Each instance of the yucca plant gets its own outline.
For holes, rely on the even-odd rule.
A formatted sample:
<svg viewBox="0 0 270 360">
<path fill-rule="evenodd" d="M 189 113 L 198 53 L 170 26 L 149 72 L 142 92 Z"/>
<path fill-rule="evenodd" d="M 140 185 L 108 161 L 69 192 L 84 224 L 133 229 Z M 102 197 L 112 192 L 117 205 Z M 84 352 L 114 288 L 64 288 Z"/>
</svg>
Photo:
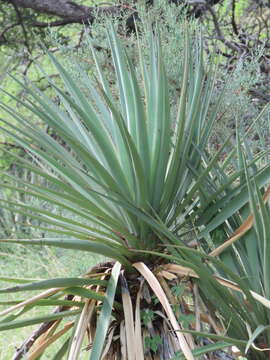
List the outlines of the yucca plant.
<svg viewBox="0 0 270 360">
<path fill-rule="evenodd" d="M 177 116 L 172 116 L 166 73 L 162 59 L 162 51 L 156 29 L 149 36 L 149 53 L 145 55 L 138 38 L 140 64 L 133 64 L 111 26 L 107 33 L 116 79 L 117 94 L 111 92 L 110 85 L 103 74 L 93 48 L 92 53 L 97 71 L 90 78 L 78 64 L 81 83 L 76 82 L 54 56 L 48 54 L 60 74 L 64 88 L 59 87 L 47 78 L 60 100 L 59 106 L 30 83 L 21 85 L 26 95 L 24 100 L 16 99 L 32 116 L 24 115 L 2 102 L 1 107 L 12 118 L 12 122 L 2 120 L 5 124 L 4 130 L 31 155 L 33 160 L 20 159 L 25 167 L 44 180 L 43 184 L 27 182 L 7 174 L 2 187 L 46 202 L 65 211 L 67 215 L 52 212 L 29 203 L 22 203 L 0 198 L 2 208 L 26 216 L 28 226 L 35 226 L 35 219 L 44 224 L 44 229 L 56 235 L 39 239 L 1 239 L 9 244 L 42 245 L 74 250 L 74 255 L 83 250 L 86 258 L 89 252 L 103 255 L 106 259 L 81 277 L 52 279 L 36 282 L 19 279 L 2 279 L 24 284 L 0 290 L 1 293 L 22 292 L 30 290 L 45 290 L 35 296 L 16 301 L 1 313 L 0 331 L 36 324 L 42 324 L 17 351 L 13 359 L 21 359 L 26 353 L 29 360 L 38 359 L 53 342 L 63 339 L 52 359 L 78 359 L 87 338 L 90 359 L 192 359 L 212 351 L 218 356 L 223 356 L 219 349 L 233 345 L 244 351 L 249 335 L 246 324 L 254 328 L 256 320 L 248 307 L 256 302 L 239 275 L 229 271 L 221 262 L 208 256 L 202 245 L 201 251 L 191 248 L 186 234 L 196 225 L 199 232 L 206 224 L 205 235 L 209 237 L 218 225 L 222 224 L 248 201 L 248 187 L 243 177 L 244 169 L 237 169 L 229 179 L 218 163 L 227 143 L 212 158 L 206 150 L 213 125 L 219 114 L 218 103 L 210 112 L 211 98 L 215 83 L 213 66 L 205 67 L 201 42 L 193 42 L 186 31 L 184 60 L 179 59 L 183 74 Z M 237 205 L 223 213 L 219 224 L 211 228 L 212 215 L 202 224 L 196 223 L 207 206 L 219 212 L 218 201 L 225 204 L 233 198 Z M 20 317 L 34 307 L 59 305 L 52 313 L 36 317 Z M 258 173 L 260 188 L 265 185 L 270 175 L 269 165 Z M 44 130 L 43 124 L 49 126 L 62 140 L 61 144 Z M 216 269 L 220 269 L 236 283 L 215 276 Z M 227 178 L 218 188 L 216 179 Z M 214 333 L 208 336 L 218 341 L 209 342 L 205 333 Z M 254 165 L 256 159 L 248 162 L 247 170 Z M 202 337 L 198 341 L 188 331 Z M 226 336 L 226 327 L 230 330 L 231 337 Z"/>
</svg>

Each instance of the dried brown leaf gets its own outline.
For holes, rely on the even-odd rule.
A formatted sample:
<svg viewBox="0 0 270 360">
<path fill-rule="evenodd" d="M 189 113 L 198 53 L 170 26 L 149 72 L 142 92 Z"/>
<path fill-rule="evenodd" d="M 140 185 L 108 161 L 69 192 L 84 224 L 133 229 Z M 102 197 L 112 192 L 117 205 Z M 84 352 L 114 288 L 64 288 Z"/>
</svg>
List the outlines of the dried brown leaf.
<svg viewBox="0 0 270 360">
<path fill-rule="evenodd" d="M 163 307 L 173 327 L 176 332 L 181 349 L 184 355 L 187 360 L 194 360 L 194 358 L 190 348 L 187 342 L 185 336 L 178 330 L 181 330 L 180 326 L 176 319 L 172 309 L 166 296 L 156 277 L 144 263 L 139 262 L 132 265 L 144 276 L 144 277 L 149 284 L 155 294 L 159 300 Z"/>
</svg>

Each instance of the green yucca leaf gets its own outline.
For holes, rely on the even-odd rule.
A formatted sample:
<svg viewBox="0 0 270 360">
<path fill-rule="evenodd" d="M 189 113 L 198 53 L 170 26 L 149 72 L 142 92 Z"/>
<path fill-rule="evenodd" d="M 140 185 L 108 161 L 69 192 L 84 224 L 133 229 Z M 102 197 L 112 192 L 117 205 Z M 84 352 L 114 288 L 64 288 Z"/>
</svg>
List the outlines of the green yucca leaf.
<svg viewBox="0 0 270 360">
<path fill-rule="evenodd" d="M 122 246 L 118 244 L 113 240 L 110 240 L 110 236 L 106 237 L 100 235 L 98 229 L 94 232 L 90 232 L 86 230 L 83 231 L 83 226 L 79 227 L 75 227 L 71 225 L 68 218 L 63 218 L 60 216 L 54 215 L 52 221 L 51 219 L 52 217 L 49 210 L 45 216 L 35 215 L 27 212 L 26 210 L 33 210 L 36 208 L 16 204 L 17 208 L 19 206 L 23 209 L 15 209 L 13 208 L 13 212 L 19 213 L 23 215 L 27 215 L 33 219 L 39 220 L 50 225 L 54 225 L 56 227 L 60 227 L 63 229 L 67 230 L 66 233 L 71 235 L 72 234 L 79 239 L 85 240 L 89 240 L 99 241 L 108 247 L 112 248 L 112 254 L 114 254 L 116 250 L 123 254 L 125 253 L 128 254 L 128 252 L 122 244 Z M 9 209 L 11 210 L 12 208 L 2 204 L 2 208 Z M 56 228 L 56 233 L 59 232 Z M 42 213 L 44 211 L 39 211 Z"/>
<path fill-rule="evenodd" d="M 195 357 L 199 356 L 220 350 L 225 348 L 231 346 L 231 344 L 226 342 L 224 342 L 218 341 L 220 342 L 212 343 L 208 345 L 201 346 L 201 347 L 192 351 L 192 353 Z M 179 355 L 181 356 L 177 359 L 184 359 L 183 355 Z"/>
<path fill-rule="evenodd" d="M 89 187 L 89 175 L 86 183 L 84 179 L 82 184 L 82 174 L 85 179 L 85 174 L 80 173 L 80 180 L 77 175 L 76 184 L 76 188 L 80 182 L 81 185 L 80 192 L 83 190 L 83 196 L 87 195 L 87 199 L 89 203 L 89 196 L 93 197 L 97 199 L 94 194 Z M 48 157 L 47 153 L 37 150 L 37 148 L 33 149 L 29 147 L 29 151 L 35 152 L 38 156 L 45 157 L 45 161 L 46 161 L 59 173 L 60 167 L 59 169 L 60 164 L 55 161 L 53 157 Z M 72 170 L 70 172 L 68 168 L 71 166 L 65 167 L 61 167 L 60 175 L 64 176 L 68 180 L 72 179 L 79 169 L 81 167 L 75 163 L 75 165 L 77 167 L 74 174 L 74 169 L 70 169 Z M 63 158 L 66 163 L 65 155 L 66 155 L 70 158 L 69 154 L 64 150 L 60 147 L 59 149 L 59 144 L 56 145 L 56 142 L 54 142 L 54 146 L 58 146 L 56 151 L 50 146 L 51 151 L 55 153 L 56 156 L 58 156 L 58 153 L 65 153 L 61 158 L 61 162 Z M 94 207 L 96 215 L 100 212 L 100 216 L 103 216 L 101 212 L 101 208 L 98 210 L 97 206 L 92 202 L 92 207 Z M 99 202 L 95 201 L 95 204 L 98 204 L 102 203 L 103 207 L 107 206 L 101 198 L 97 201 Z M 90 190 L 87 194 L 82 188 L 82 186 L 86 186 Z M 115 213 L 113 214 L 113 209 L 110 209 L 109 213 L 114 215 L 114 218 L 117 218 L 119 216 Z M 43 134 L 37 138 L 41 137 L 40 142 L 43 143 Z M 34 135 L 32 141 L 35 142 L 36 135 Z M 71 159 L 71 165 L 74 164 L 72 157 Z M 17 140 L 20 144 L 21 141 L 18 137 Z M 21 145 L 28 146 L 25 142 Z M 50 143 L 54 140 L 50 139 Z M 74 180 L 72 180 L 73 184 L 74 186 Z M 46 147 L 46 142 L 45 144 L 45 149 Z M 72 168 L 75 167 L 72 165 Z M 31 132 L 31 128 L 29 131 Z M 90 202 L 89 206 L 91 205 Z M 48 148 L 49 143 L 47 147 Z M 108 213 L 108 208 L 107 211 Z"/>
<path fill-rule="evenodd" d="M 71 307 L 75 306 L 76 307 L 80 307 L 84 306 L 85 303 L 82 301 L 65 300 L 51 299 L 42 299 L 35 301 L 33 304 L 36 306 L 64 306 Z M 13 301 L 0 301 L 0 305 L 15 305 L 20 303 L 24 301 L 25 300 L 15 300 Z"/>
<path fill-rule="evenodd" d="M 71 287 L 64 289 L 63 290 L 64 293 L 71 294 L 79 296 L 83 298 L 94 299 L 98 301 L 103 301 L 106 299 L 104 295 L 101 294 L 86 288 L 79 287 L 73 286 L 75 287 Z"/>
<path fill-rule="evenodd" d="M 22 284 L 36 281 L 41 281 L 41 279 L 37 279 L 23 278 L 18 278 L 3 276 L 1 276 L 0 279 L 0 281 L 9 282 L 13 283 L 14 282 L 19 284 L 22 283 Z"/>
<path fill-rule="evenodd" d="M 7 322 L 0 322 L 0 331 L 15 329 L 19 328 L 33 325 L 45 322 L 61 319 L 65 317 L 73 316 L 76 315 L 82 311 L 80 310 L 71 310 L 69 311 L 64 311 L 59 313 L 46 315 L 38 317 L 31 318 L 29 319 L 19 320 Z"/>
<path fill-rule="evenodd" d="M 99 145 L 102 152 L 103 152 L 108 164 L 112 170 L 117 172 L 118 175 L 117 180 L 120 186 L 127 189 L 127 181 L 122 169 L 120 166 L 116 156 L 116 154 L 114 146 L 111 142 L 110 137 L 105 128 L 100 121 L 91 105 L 84 95 L 80 90 L 64 68 L 59 64 L 55 57 L 49 54 L 52 61 L 55 65 L 61 76 L 68 90 L 73 97 L 76 103 L 70 102 L 72 101 L 70 97 L 66 97 L 66 98 L 84 120 L 86 124 L 93 133 L 95 139 Z"/>
<path fill-rule="evenodd" d="M 127 57 L 114 32 L 112 27 L 107 33 L 112 52 L 112 55 L 115 67 L 120 96 L 120 100 L 122 109 L 122 115 L 126 126 L 121 122 L 117 121 L 118 117 L 115 110 L 114 113 L 114 119 L 120 124 L 119 129 L 122 134 L 118 141 L 118 145 L 121 163 L 126 172 L 129 177 L 129 183 L 134 185 L 132 186 L 136 188 L 139 178 L 136 179 L 136 175 L 132 160 L 131 147 L 127 144 L 134 142 L 143 145 L 137 148 L 142 152 L 143 156 L 140 161 L 147 161 L 148 153 L 148 145 L 147 140 L 142 142 L 138 139 L 147 139 L 144 110 L 142 104 L 142 100 L 140 95 L 136 77 L 134 74 L 133 64 L 131 62 L 127 63 Z M 111 109 L 113 105 L 109 97 L 107 101 Z M 132 141 L 125 140 L 128 133 L 130 134 Z M 139 177 L 144 181 L 146 176 Z M 126 127 L 126 134 L 122 133 Z"/>
<path fill-rule="evenodd" d="M 99 228 L 95 227 L 91 227 L 81 222 L 73 221 L 70 217 L 56 216 L 58 215 L 52 217 L 50 213 L 42 212 L 45 216 L 35 215 L 30 211 L 34 209 L 25 205 L 24 210 L 14 209 L 12 210 L 27 215 L 31 218 L 40 220 L 44 223 L 51 224 L 66 230 L 68 231 L 61 231 L 57 229 L 43 228 L 44 230 L 49 231 L 54 231 L 59 233 L 68 234 L 75 236 L 82 239 L 87 239 L 91 238 L 100 239 L 100 241 L 109 242 L 112 247 L 117 246 L 116 242 L 122 242 L 120 238 L 116 236 L 111 232 L 107 232 L 103 231 Z M 39 199 L 45 200 L 49 203 L 59 206 L 59 208 L 68 210 L 72 213 L 79 215 L 91 222 L 91 216 L 87 216 L 86 211 L 79 211 L 71 207 L 72 203 L 71 200 L 68 204 L 63 200 L 68 197 L 65 197 L 62 193 L 60 197 L 58 192 L 48 189 L 48 191 L 44 191 L 42 188 L 38 188 L 34 185 L 27 185 L 27 186 L 45 194 L 46 195 L 41 195 L 38 193 L 5 184 L 1 184 L 2 187 L 18 191 L 18 192 L 27 194 Z M 55 196 L 54 198 L 47 196 L 48 193 Z M 4 205 L 3 208 L 9 208 L 8 206 Z M 56 201 L 55 198 L 59 198 L 60 201 Z M 36 212 L 38 212 L 38 209 L 36 207 Z M 31 227 L 35 227 L 34 225 L 30 225 Z M 128 238 L 132 238 L 129 235 Z M 26 212 L 28 209 L 29 213 Z M 39 228 L 42 229 L 41 225 Z M 9 201 L 4 201 L 7 203 Z"/>
<path fill-rule="evenodd" d="M 261 193 L 256 185 L 256 181 L 255 179 L 255 184 L 256 194 L 259 201 L 259 207 L 261 218 L 261 225 L 262 229 L 261 232 L 263 235 L 260 239 L 261 242 L 262 240 L 262 260 L 263 281 L 264 293 L 267 298 L 270 298 L 270 279 L 269 275 L 270 267 L 270 250 L 269 237 L 270 229 L 269 210 L 269 206 L 264 204 Z M 259 236 L 259 234 L 256 235 Z M 258 224 L 257 227 L 258 229 Z"/>
<path fill-rule="evenodd" d="M 76 214 L 92 223 L 97 223 L 99 227 L 104 227 L 109 230 L 107 237 L 111 233 L 111 227 L 118 229 L 119 232 L 125 235 L 131 244 L 136 240 L 121 224 L 104 214 L 96 218 L 96 212 L 94 209 L 91 215 L 91 209 L 88 201 L 85 199 L 70 186 L 64 183 L 61 184 L 61 181 L 54 177 L 49 175 L 37 168 L 29 165 L 27 161 L 24 161 L 25 166 L 35 173 L 49 180 L 53 184 L 65 191 L 60 193 L 47 187 L 45 188 L 37 184 L 30 184 L 25 182 L 20 179 L 8 175 L 8 178 L 25 185 L 25 188 L 22 188 L 21 192 L 23 192 L 38 198 L 45 200 L 50 203 L 66 209 L 71 212 Z M 98 231 L 99 234 L 106 234 L 99 229 L 98 230 L 81 223 L 80 229 L 81 228 L 89 229 L 91 231 Z M 3 187 L 19 191 L 20 188 L 4 183 Z M 65 220 L 67 225 L 74 222 L 70 221 L 69 218 Z M 48 222 L 48 218 L 43 218 L 43 222 Z M 35 192 L 28 191 L 27 188 L 33 189 Z M 74 207 L 74 203 L 79 206 Z M 35 213 L 39 212 L 37 208 Z M 64 220 L 63 216 L 61 220 Z"/>
<path fill-rule="evenodd" d="M 45 148 L 49 149 L 56 157 L 60 154 L 64 152 L 64 155 L 58 159 L 62 162 L 60 163 L 54 157 L 47 154 L 49 153 L 38 149 L 37 147 L 29 146 L 28 143 L 7 130 L 5 131 L 11 135 L 11 136 L 15 137 L 18 143 L 26 148 L 31 152 L 35 154 L 48 163 L 58 174 L 71 183 L 71 184 L 84 198 L 88 203 L 89 208 L 94 210 L 95 213 L 105 217 L 108 212 L 116 218 L 119 218 L 112 208 L 108 209 L 108 205 L 104 203 L 103 199 L 99 199 L 99 202 L 95 202 L 98 198 L 93 190 L 92 185 L 89 181 L 93 180 L 93 178 L 81 171 L 81 166 L 78 164 L 74 164 L 74 160 L 70 156 L 67 151 L 62 149 L 62 147 L 53 140 L 51 138 L 49 142 L 54 141 L 53 147 L 51 147 L 49 143 L 44 142 L 44 137 L 43 133 L 38 136 L 33 135 L 32 139 L 35 143 L 35 139 L 39 139 L 41 144 L 44 144 Z M 12 126 L 16 130 L 20 129 Z M 29 130 L 29 134 L 31 134 L 31 130 Z M 56 145 L 56 149 L 54 148 Z M 100 205 L 102 205 L 102 209 Z"/>
<path fill-rule="evenodd" d="M 254 217 L 254 226 L 255 228 L 257 241 L 256 242 L 257 247 L 256 251 L 259 255 L 260 259 L 261 272 L 260 275 L 262 280 L 263 292 L 268 299 L 270 295 L 270 281 L 269 276 L 270 266 L 270 262 L 269 255 L 270 257 L 269 236 L 270 227 L 269 214 L 269 210 L 268 205 L 264 204 L 261 192 L 259 189 L 256 177 L 251 183 L 250 177 L 248 173 L 246 165 L 245 165 L 247 184 L 249 192 L 250 201 L 252 214 Z"/>
<path fill-rule="evenodd" d="M 185 52 L 184 56 L 183 77 L 181 87 L 181 93 L 179 101 L 177 117 L 176 125 L 177 127 L 175 139 L 176 139 L 175 149 L 171 157 L 172 157 L 169 167 L 167 176 L 165 189 L 166 191 L 163 196 L 163 207 L 166 207 L 167 203 L 171 200 L 172 201 L 174 195 L 176 194 L 178 186 L 172 181 L 176 182 L 177 176 L 177 172 L 180 172 L 182 170 L 183 158 L 182 154 L 183 152 L 183 142 L 182 140 L 184 135 L 186 119 L 186 100 L 188 84 L 188 68 L 190 57 L 187 35 L 185 41 L 186 41 Z M 168 191 L 172 194 L 167 194 Z"/>
<path fill-rule="evenodd" d="M 106 286 L 107 282 L 107 281 L 103 280 L 82 278 L 53 278 L 55 279 L 46 280 L 35 282 L 28 284 L 18 285 L 14 287 L 4 289 L 0 289 L 0 293 L 10 293 L 24 291 L 30 291 L 35 290 L 48 289 L 58 287 L 60 288 L 63 287 L 81 286 L 86 285 L 101 285 Z"/>
<path fill-rule="evenodd" d="M 145 198 L 145 190 L 146 192 L 145 183 L 145 174 L 143 173 L 143 169 L 139 155 L 134 143 L 129 133 L 122 116 L 118 114 L 116 109 L 110 101 L 104 92 L 103 94 L 104 98 L 108 103 L 115 120 L 119 125 L 120 132 L 123 140 L 123 142 L 127 149 L 127 154 L 129 163 L 133 165 L 132 176 L 133 181 L 132 182 L 135 189 L 135 204 L 139 206 L 144 205 L 141 200 Z"/>
<path fill-rule="evenodd" d="M 0 242 L 21 244 L 24 245 L 37 245 L 41 246 L 43 245 L 62 248 L 69 249 L 77 250 L 95 253 L 103 255 L 109 258 L 113 258 L 118 259 L 124 264 L 128 267 L 130 267 L 130 263 L 118 252 L 114 250 L 110 247 L 95 241 L 88 240 L 70 239 L 48 238 L 41 239 L 22 239 L 18 240 L 10 239 L 0 239 Z"/>
<path fill-rule="evenodd" d="M 33 308 L 33 306 L 31 305 L 27 306 L 26 306 L 19 311 L 15 314 L 12 314 L 5 317 L 1 319 L 0 324 L 3 323 L 13 322 L 14 321 L 20 317 L 24 314 L 32 310 Z"/>
<path fill-rule="evenodd" d="M 181 203 L 175 208 L 175 212 L 168 223 L 169 227 L 176 220 L 179 215 L 179 213 L 184 212 L 189 205 L 192 200 L 193 200 L 195 206 L 196 202 L 195 203 L 194 198 L 196 198 L 196 194 L 199 190 L 203 190 L 199 188 L 201 188 L 202 184 L 206 185 L 205 182 L 208 181 L 209 176 L 213 167 L 215 167 L 220 156 L 224 150 L 229 140 L 229 137 L 220 148 L 219 150 L 213 157 L 209 162 L 203 171 L 201 171 L 193 185 L 191 186 L 187 195 Z M 175 227 L 174 231 L 178 231 L 180 227 L 181 227 L 185 224 L 182 223 Z"/>
<path fill-rule="evenodd" d="M 196 331 L 185 329 L 184 329 L 180 331 L 184 333 L 188 333 L 202 337 L 210 338 L 211 339 L 216 340 L 220 340 L 225 342 L 228 344 L 229 344 L 241 347 L 245 346 L 247 342 L 246 341 L 235 338 L 231 338 L 226 336 L 219 335 L 208 333 L 207 333 Z"/>
<path fill-rule="evenodd" d="M 206 224 L 217 211 L 219 209 L 223 210 L 217 214 L 206 227 L 199 236 L 203 236 L 211 231 L 217 227 L 243 206 L 247 203 L 249 199 L 249 195 L 247 185 L 245 185 L 238 189 L 238 194 L 234 195 L 233 191 L 226 196 L 225 198 L 220 200 L 208 210 L 204 212 L 200 219 L 200 224 Z M 260 188 L 267 184 L 269 180 L 270 176 L 270 165 L 268 165 L 256 174 L 256 182 Z M 240 188 L 241 190 L 239 193 Z"/>
<path fill-rule="evenodd" d="M 110 320 L 112 309 L 114 299 L 118 280 L 120 274 L 121 266 L 120 262 L 115 264 L 112 270 L 111 276 L 108 283 L 105 302 L 104 300 L 101 312 L 99 317 L 95 336 L 90 356 L 90 360 L 99 360 L 102 353 L 103 348 Z"/>
</svg>

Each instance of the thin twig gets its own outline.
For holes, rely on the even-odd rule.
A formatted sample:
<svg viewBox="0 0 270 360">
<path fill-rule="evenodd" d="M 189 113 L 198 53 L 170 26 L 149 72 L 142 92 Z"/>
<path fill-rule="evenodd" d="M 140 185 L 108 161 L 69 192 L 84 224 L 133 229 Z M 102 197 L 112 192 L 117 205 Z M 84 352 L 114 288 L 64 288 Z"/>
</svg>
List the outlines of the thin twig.
<svg viewBox="0 0 270 360">
<path fill-rule="evenodd" d="M 17 5 L 13 0 L 10 1 L 12 5 L 13 6 L 16 13 L 18 19 L 18 23 L 21 25 L 25 41 L 24 42 L 27 49 L 30 55 L 31 53 L 31 49 L 28 42 L 28 38 L 26 29 L 21 14 Z"/>
<path fill-rule="evenodd" d="M 0 34 L 0 40 L 2 37 L 5 41 L 5 33 L 9 31 L 11 29 L 15 27 L 21 25 L 19 24 L 21 23 L 17 22 L 15 23 L 14 23 L 4 28 L 2 32 Z"/>
</svg>

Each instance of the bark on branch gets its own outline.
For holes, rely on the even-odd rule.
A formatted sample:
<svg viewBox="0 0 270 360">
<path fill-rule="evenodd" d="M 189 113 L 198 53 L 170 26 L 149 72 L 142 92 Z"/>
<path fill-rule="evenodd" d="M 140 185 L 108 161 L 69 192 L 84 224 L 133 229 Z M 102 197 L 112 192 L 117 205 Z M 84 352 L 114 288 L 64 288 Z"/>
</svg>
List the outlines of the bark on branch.
<svg viewBox="0 0 270 360">
<path fill-rule="evenodd" d="M 72 17 L 77 18 L 86 16 L 89 12 L 89 7 L 82 5 L 80 5 L 72 1 L 66 0 L 56 0 L 58 1 L 52 0 L 13 0 L 12 2 L 16 4 L 19 7 L 32 9 L 39 13 L 43 13 L 58 16 L 63 18 Z M 6 0 L 7 3 L 12 1 Z"/>
<path fill-rule="evenodd" d="M 31 25 L 35 27 L 60 26 L 72 23 L 79 23 L 92 24 L 95 18 L 100 15 L 111 15 L 118 14 L 124 7 L 119 5 L 111 6 L 92 7 L 90 6 L 80 5 L 72 1 L 66 0 L 6 0 L 4 1 L 12 4 L 17 7 L 31 9 L 38 13 L 41 13 L 55 16 L 61 18 L 61 19 L 48 23 L 42 22 L 33 22 Z"/>
</svg>

